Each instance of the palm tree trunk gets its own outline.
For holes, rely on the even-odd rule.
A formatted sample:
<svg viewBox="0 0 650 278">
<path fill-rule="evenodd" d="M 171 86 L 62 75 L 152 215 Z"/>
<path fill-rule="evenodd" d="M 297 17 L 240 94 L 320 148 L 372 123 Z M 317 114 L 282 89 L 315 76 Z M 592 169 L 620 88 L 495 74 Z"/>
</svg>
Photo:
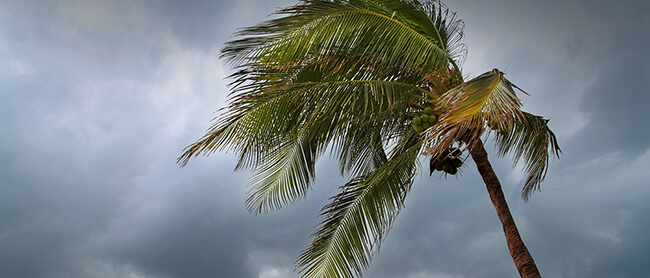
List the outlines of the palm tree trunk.
<svg viewBox="0 0 650 278">
<path fill-rule="evenodd" d="M 477 139 L 469 148 L 469 152 L 476 164 L 479 172 L 485 183 L 491 200 L 496 210 L 505 234 L 509 250 L 521 277 L 529 278 L 530 277 L 541 277 L 533 259 L 522 240 L 508 206 L 499 181 L 488 160 L 487 154 L 481 141 Z"/>
</svg>

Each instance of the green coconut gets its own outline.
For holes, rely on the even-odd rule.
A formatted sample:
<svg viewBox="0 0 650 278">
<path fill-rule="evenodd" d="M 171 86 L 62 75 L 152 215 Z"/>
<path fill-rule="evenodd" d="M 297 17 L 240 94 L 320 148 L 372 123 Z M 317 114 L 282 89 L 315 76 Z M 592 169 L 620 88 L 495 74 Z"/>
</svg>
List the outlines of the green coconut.
<svg viewBox="0 0 650 278">
<path fill-rule="evenodd" d="M 424 130 L 423 126 L 421 124 L 417 124 L 413 123 L 412 126 L 416 132 L 420 133 L 421 132 Z"/>
<path fill-rule="evenodd" d="M 419 124 L 418 125 L 422 123 L 422 118 L 418 116 L 415 116 L 413 120 L 414 125 L 415 124 Z"/>
<path fill-rule="evenodd" d="M 433 109 L 429 107 L 428 107 L 424 109 L 423 113 L 428 115 L 432 115 L 433 113 Z"/>
</svg>

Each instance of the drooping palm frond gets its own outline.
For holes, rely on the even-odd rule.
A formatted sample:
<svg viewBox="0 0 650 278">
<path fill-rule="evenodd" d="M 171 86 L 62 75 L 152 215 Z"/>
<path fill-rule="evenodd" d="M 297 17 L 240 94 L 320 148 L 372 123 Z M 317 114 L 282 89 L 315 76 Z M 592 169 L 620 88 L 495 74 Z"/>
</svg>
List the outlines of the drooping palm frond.
<svg viewBox="0 0 650 278">
<path fill-rule="evenodd" d="M 226 148 L 240 153 L 237 168 L 248 168 L 256 171 L 249 190 L 247 205 L 251 211 L 257 213 L 275 210 L 304 196 L 313 178 L 313 165 L 324 147 L 335 138 L 355 138 L 369 132 L 377 133 L 374 143 L 402 136 L 409 128 L 404 125 L 407 115 L 403 113 L 409 109 L 409 104 L 415 95 L 423 95 L 422 89 L 412 85 L 398 82 L 367 80 L 352 80 L 335 82 L 309 82 L 286 88 L 280 92 L 274 92 L 271 98 L 251 98 L 250 103 L 254 100 L 262 102 L 245 106 L 240 103 L 231 109 L 229 117 L 224 117 L 213 126 L 214 131 L 189 147 L 180 159 L 184 163 L 191 157 L 199 154 L 201 150 Z M 366 141 L 353 140 L 339 146 L 349 154 L 359 153 L 383 153 L 383 147 L 376 145 L 360 145 Z M 362 163 L 357 154 L 356 158 L 351 156 L 347 159 L 341 156 L 341 162 L 351 169 L 357 169 Z M 306 142 L 315 142 L 306 146 Z M 377 165 L 380 160 L 371 165 Z"/>
<path fill-rule="evenodd" d="M 286 204 L 294 201 L 305 195 L 314 177 L 314 169 L 316 160 L 322 151 L 318 149 L 319 145 L 314 142 L 299 140 L 299 141 L 280 146 L 275 152 L 265 158 L 263 165 L 257 170 L 251 181 L 247 194 L 246 203 L 248 210 L 256 214 L 261 213 L 265 213 L 282 208 Z"/>
<path fill-rule="evenodd" d="M 356 81 L 352 82 L 322 83 L 309 86 L 301 91 L 303 109 L 301 114 L 295 116 L 300 125 L 294 128 L 298 136 L 298 140 L 271 152 L 266 156 L 260 157 L 261 168 L 256 171 L 246 203 L 253 212 L 266 212 L 277 209 L 304 196 L 313 176 L 313 164 L 321 152 L 317 149 L 323 147 L 334 138 L 350 138 L 357 139 L 367 133 L 372 133 L 374 137 L 371 141 L 354 140 L 354 144 L 340 144 L 341 154 L 352 154 L 348 159 L 341 157 L 341 163 L 348 165 L 348 169 L 372 168 L 383 163 L 385 155 L 382 142 L 392 137 L 401 137 L 409 128 L 403 126 L 404 117 L 399 115 L 407 104 L 410 96 L 409 90 L 420 90 L 410 85 L 388 82 Z M 318 142 L 306 145 L 305 141 Z M 356 169 L 353 174 L 358 174 Z"/>
<path fill-rule="evenodd" d="M 296 264 L 303 277 L 351 277 L 360 276 L 362 271 L 367 267 L 371 258 L 377 247 L 389 229 L 393 220 L 403 206 L 403 201 L 410 189 L 417 166 L 417 160 L 420 149 L 420 144 L 411 139 L 410 144 L 416 144 L 409 147 L 405 146 L 397 147 L 390 159 L 383 165 L 364 176 L 356 178 L 342 187 L 342 192 L 336 196 L 332 198 L 332 202 L 323 208 L 322 214 L 325 218 L 314 235 L 314 241 L 300 255 Z M 415 135 L 412 131 L 410 138 L 415 139 Z"/>
<path fill-rule="evenodd" d="M 524 169 L 527 174 L 526 180 L 522 190 L 522 198 L 527 201 L 533 191 L 539 190 L 540 183 L 544 180 L 548 168 L 549 158 L 552 156 L 559 157 L 561 150 L 558 145 L 555 134 L 551 131 L 547 124 L 548 120 L 530 113 L 524 112 L 522 117 L 515 120 L 511 129 L 506 132 L 497 132 L 495 142 L 500 155 L 513 154 L 515 166 L 522 158 L 524 162 Z"/>
<path fill-rule="evenodd" d="M 527 177 L 522 190 L 522 199 L 527 200 L 534 190 L 538 190 L 540 184 L 543 180 L 547 169 L 550 156 L 557 156 L 560 151 L 556 138 L 547 125 L 547 119 L 527 113 L 521 110 L 521 101 L 516 95 L 514 89 L 522 90 L 504 77 L 503 73 L 495 69 L 479 76 L 449 91 L 440 98 L 440 105 L 447 108 L 447 112 L 442 116 L 442 121 L 428 131 L 427 154 L 433 155 L 438 154 L 459 141 L 472 145 L 472 141 L 480 139 L 486 128 L 496 132 L 496 142 L 500 156 L 512 152 L 515 165 L 523 158 Z"/>
</svg>

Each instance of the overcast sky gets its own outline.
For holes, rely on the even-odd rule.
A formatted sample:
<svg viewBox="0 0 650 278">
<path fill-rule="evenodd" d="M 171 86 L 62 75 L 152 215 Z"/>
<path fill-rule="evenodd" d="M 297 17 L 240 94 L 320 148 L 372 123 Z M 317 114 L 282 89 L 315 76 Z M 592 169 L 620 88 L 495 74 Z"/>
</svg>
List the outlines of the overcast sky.
<svg viewBox="0 0 650 278">
<path fill-rule="evenodd" d="M 294 259 L 307 245 L 318 221 L 318 211 L 346 180 L 338 177 L 335 164 L 323 158 L 318 165 L 316 183 L 306 199 L 287 209 L 268 215 L 252 216 L 244 208 L 244 194 L 250 172 L 234 172 L 233 154 L 220 153 L 195 159 L 182 170 L 174 162 L 184 148 L 202 135 L 225 102 L 228 68 L 218 59 L 219 50 L 237 28 L 252 25 L 267 18 L 276 8 L 295 4 L 293 0 L 153 1 L 109 0 L 2 0 L 0 6 L 0 277 L 176 278 L 191 277 L 297 277 L 293 270 Z M 527 204 L 519 196 L 523 181 L 520 169 L 512 167 L 510 158 L 498 158 L 490 147 L 490 155 L 523 238 L 544 277 L 643 277 L 650 273 L 650 150 L 650 53 L 650 3 L 645 0 L 600 1 L 563 1 L 447 0 L 447 4 L 465 20 L 468 54 L 463 71 L 474 76 L 496 67 L 532 96 L 523 96 L 525 110 L 548 117 L 565 154 L 552 163 L 541 192 L 536 192 Z M 442 179 L 439 174 L 418 176 L 411 196 L 365 276 L 385 278 L 514 277 L 517 272 L 508 253 L 501 226 L 473 164 L 468 164 L 459 178 Z"/>
</svg>

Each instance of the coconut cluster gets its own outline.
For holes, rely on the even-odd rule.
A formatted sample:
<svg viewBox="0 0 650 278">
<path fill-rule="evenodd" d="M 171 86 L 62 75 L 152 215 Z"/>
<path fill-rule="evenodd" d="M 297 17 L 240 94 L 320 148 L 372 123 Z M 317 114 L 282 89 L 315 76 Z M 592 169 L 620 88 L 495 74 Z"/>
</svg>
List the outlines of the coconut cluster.
<svg viewBox="0 0 650 278">
<path fill-rule="evenodd" d="M 462 152 L 459 148 L 450 147 L 438 155 L 431 158 L 430 163 L 430 175 L 435 171 L 443 171 L 448 174 L 454 175 L 458 172 L 458 168 L 462 166 L 463 162 L 461 158 Z"/>
<path fill-rule="evenodd" d="M 422 112 L 422 113 L 414 117 L 412 124 L 412 128 L 413 127 L 415 131 L 419 133 L 437 123 L 438 119 L 436 115 L 434 113 L 432 108 L 425 108 Z"/>
</svg>

